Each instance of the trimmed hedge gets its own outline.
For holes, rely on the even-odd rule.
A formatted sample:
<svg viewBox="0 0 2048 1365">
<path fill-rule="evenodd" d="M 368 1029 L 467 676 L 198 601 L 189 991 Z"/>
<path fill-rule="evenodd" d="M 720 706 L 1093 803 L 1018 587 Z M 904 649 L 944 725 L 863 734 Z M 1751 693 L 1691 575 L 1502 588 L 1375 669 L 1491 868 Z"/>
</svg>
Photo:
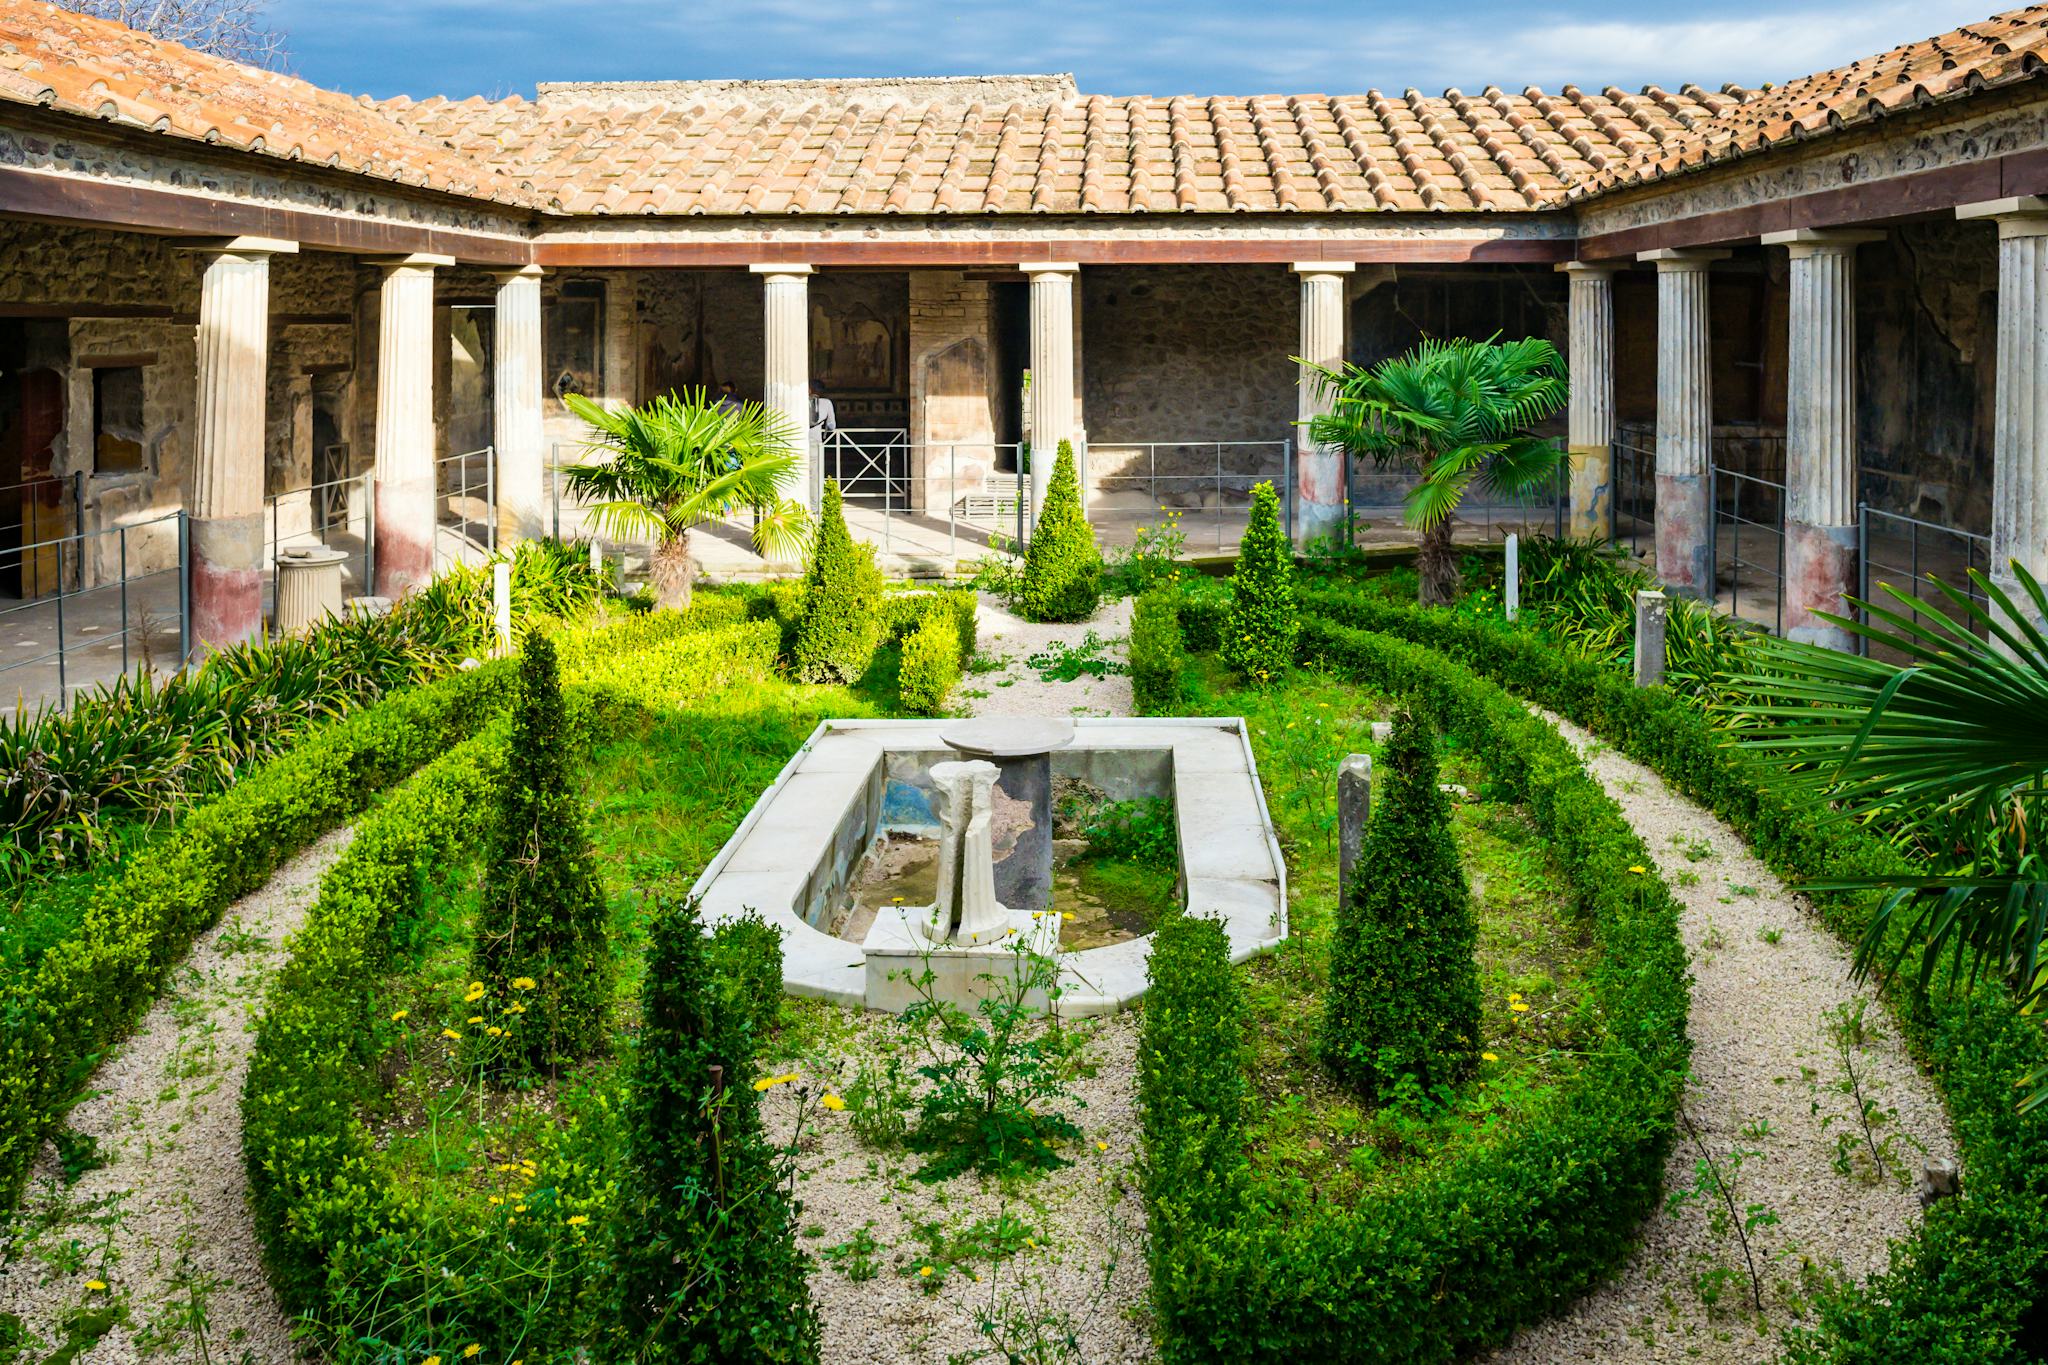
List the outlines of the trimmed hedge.
<svg viewBox="0 0 2048 1365">
<path fill-rule="evenodd" d="M 903 644 L 898 687 L 901 704 L 907 710 L 920 715 L 936 716 L 942 713 L 948 697 L 961 678 L 961 662 L 958 638 L 950 613 L 934 613 L 915 629 Z"/>
<path fill-rule="evenodd" d="M 2037 1023 L 2021 1018 L 2002 984 L 1954 982 L 1942 967 L 1930 994 L 1896 988 L 1891 1001 L 1903 1036 L 1943 1091 L 1962 1157 L 1964 1194 L 1931 1207 L 1918 1236 L 1895 1244 L 1890 1267 L 1862 1287 L 1820 1304 L 1821 1328 L 1793 1337 L 1791 1360 L 1876 1365 L 1909 1360 L 1927 1365 L 2014 1365 L 2048 1356 L 2048 1245 L 2039 1234 L 2048 1217 L 2048 1122 L 2016 1113 L 2015 1081 L 2048 1063 L 2048 1041 Z M 1352 590 L 1307 593 L 1304 608 L 1427 646 L 1558 712 L 1658 772 L 1678 790 L 1726 820 L 1776 873 L 1795 883 L 1851 879 L 1913 871 L 1902 853 L 1866 830 L 1838 822 L 1818 826 L 1809 812 L 1768 791 L 1693 702 L 1664 688 L 1640 689 L 1600 664 L 1571 657 L 1542 637 L 1499 623 L 1377 601 Z M 1869 896 L 1811 891 L 1810 897 L 1831 929 L 1852 942 L 1866 930 L 1874 904 Z M 1899 980 L 1916 979 L 1910 962 Z"/>
<path fill-rule="evenodd" d="M 970 588 L 888 593 L 883 600 L 884 634 L 890 642 L 902 643 L 936 613 L 950 616 L 958 645 L 959 664 L 964 670 L 978 647 L 978 594 Z"/>
<path fill-rule="evenodd" d="M 794 620 L 790 648 L 792 675 L 799 681 L 813 683 L 853 683 L 866 672 L 878 644 L 883 578 L 875 563 L 873 546 L 853 541 L 844 520 L 840 488 L 836 480 L 826 480 L 822 512 L 803 583 L 801 603 Z"/>
<path fill-rule="evenodd" d="M 690 633 L 738 624 L 752 618 L 754 598 L 738 592 L 699 589 L 688 608 L 679 611 L 655 610 L 592 629 L 560 632 L 555 640 L 561 670 L 567 675 L 602 658 L 637 651 Z"/>
<path fill-rule="evenodd" d="M 43 955 L 33 971 L 8 982 L 0 1001 L 0 1207 L 11 1206 L 39 1147 L 105 1049 L 129 1031 L 154 999 L 167 971 L 229 904 L 263 884 L 284 861 L 361 810 L 373 796 L 467 736 L 510 701 L 512 666 L 499 661 L 387 698 L 352 715 L 264 765 L 188 817 L 174 836 L 131 860 L 121 875 L 95 895 L 75 930 Z"/>
<path fill-rule="evenodd" d="M 1063 440 L 1058 443 L 1056 464 L 1027 548 L 1023 573 L 1014 604 L 1024 619 L 1039 622 L 1075 622 L 1089 620 L 1099 605 L 1102 562 L 1093 527 L 1088 523 L 1082 503 L 1071 441 Z"/>
<path fill-rule="evenodd" d="M 1171 584 L 1149 590 L 1134 601 L 1128 657 L 1136 711 L 1144 716 L 1168 713 L 1178 701 L 1183 689 L 1183 672 L 1187 665 L 1180 621 L 1180 596 Z"/>
<path fill-rule="evenodd" d="M 1220 651 L 1226 623 L 1233 603 L 1228 581 L 1202 576 L 1182 580 L 1179 589 L 1178 615 L 1185 647 L 1192 653 L 1210 653 Z"/>
<path fill-rule="evenodd" d="M 1263 685 L 1281 675 L 1292 662 L 1297 629 L 1291 551 L 1279 521 L 1278 498 L 1271 482 L 1262 482 L 1254 488 L 1248 524 L 1230 581 L 1231 606 L 1223 628 L 1221 656 L 1234 671 L 1253 685 Z"/>
<path fill-rule="evenodd" d="M 750 621 L 706 630 L 688 629 L 673 633 L 640 650 L 605 653 L 563 670 L 565 679 L 602 688 L 598 697 L 584 699 L 584 704 L 602 704 L 606 698 L 627 698 L 653 709 L 672 708 L 686 700 L 722 686 L 770 678 L 781 646 L 781 632 L 773 621 Z"/>
<path fill-rule="evenodd" d="M 1311 618 L 1302 622 L 1301 655 L 1404 702 L 1470 745 L 1510 798 L 1526 805 L 1567 877 L 1599 948 L 1586 985 L 1606 1035 L 1554 1102 L 1521 1123 L 1422 1166 L 1401 1190 L 1348 1207 L 1268 1207 L 1251 1178 L 1242 1140 L 1243 1078 L 1216 1058 L 1237 1056 L 1229 1036 L 1177 1043 L 1165 1034 L 1238 1011 L 1237 984 L 1217 943 L 1178 944 L 1205 931 L 1168 926 L 1154 945 L 1142 1076 L 1153 1297 L 1168 1362 L 1283 1360 L 1445 1361 L 1560 1309 L 1624 1261 L 1642 1218 L 1656 1207 L 1689 1052 L 1685 1031 L 1689 997 L 1675 901 L 1659 879 L 1628 871 L 1651 857 L 1567 743 L 1511 696 L 1450 660 L 1404 641 Z"/>
</svg>

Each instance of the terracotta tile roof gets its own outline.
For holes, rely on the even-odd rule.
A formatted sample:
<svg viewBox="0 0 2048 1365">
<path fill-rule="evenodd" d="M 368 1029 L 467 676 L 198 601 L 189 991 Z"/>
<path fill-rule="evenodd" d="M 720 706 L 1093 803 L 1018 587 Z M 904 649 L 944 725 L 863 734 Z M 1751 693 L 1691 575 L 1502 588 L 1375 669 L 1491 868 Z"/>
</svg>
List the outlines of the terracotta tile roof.
<svg viewBox="0 0 2048 1365">
<path fill-rule="evenodd" d="M 208 56 L 102 20 L 29 0 L 0 0 L 0 102 L 35 105 L 135 128 L 473 197 L 530 204 L 534 197 L 525 188 L 364 106 L 360 101 L 284 75 Z"/>
<path fill-rule="evenodd" d="M 1885 117 L 2036 78 L 2048 60 L 2048 3 L 2018 9 L 1825 72 L 1799 78 L 1767 90 L 1749 91 L 1727 86 L 1728 105 L 1712 119 L 1690 123 L 1687 133 L 1573 186 L 1572 198 L 1582 198 L 1616 186 L 1646 182 L 1769 149 L 1774 146 L 1874 122 Z M 1669 98 L 1652 88 L 1644 95 L 1660 101 Z"/>
<path fill-rule="evenodd" d="M 1560 205 L 1573 187 L 1663 146 L 1739 103 L 1734 97 L 1692 91 L 1657 98 L 1580 89 L 1386 94 L 1191 98 L 1082 96 L 1067 78 L 1016 77 L 928 81 L 630 83 L 542 86 L 538 100 L 393 100 L 379 106 L 408 127 L 541 192 L 557 212 L 569 214 L 928 214 L 1524 211 Z"/>
</svg>

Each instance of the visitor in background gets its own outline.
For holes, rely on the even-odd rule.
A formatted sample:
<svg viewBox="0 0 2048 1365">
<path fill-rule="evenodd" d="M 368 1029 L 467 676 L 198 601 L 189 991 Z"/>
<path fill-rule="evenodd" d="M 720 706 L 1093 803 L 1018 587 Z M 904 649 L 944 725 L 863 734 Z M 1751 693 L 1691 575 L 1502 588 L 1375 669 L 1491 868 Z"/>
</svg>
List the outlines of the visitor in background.
<svg viewBox="0 0 2048 1365">
<path fill-rule="evenodd" d="M 815 379 L 810 382 L 810 430 L 809 434 L 811 491 L 814 506 L 822 496 L 822 485 L 824 474 L 824 453 L 831 434 L 836 431 L 836 408 L 832 401 L 824 395 L 820 384 Z"/>
<path fill-rule="evenodd" d="M 733 381 L 727 380 L 720 382 L 714 406 L 723 413 L 736 413 L 741 409 Z"/>
</svg>

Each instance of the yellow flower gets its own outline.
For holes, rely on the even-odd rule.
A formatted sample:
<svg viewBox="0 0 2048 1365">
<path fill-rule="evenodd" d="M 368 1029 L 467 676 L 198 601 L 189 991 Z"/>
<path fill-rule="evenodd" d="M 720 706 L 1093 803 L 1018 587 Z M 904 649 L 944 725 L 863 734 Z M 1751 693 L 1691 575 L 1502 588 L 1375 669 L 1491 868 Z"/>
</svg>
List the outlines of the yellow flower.
<svg viewBox="0 0 2048 1365">
<path fill-rule="evenodd" d="M 1061 916 L 1062 920 L 1072 922 L 1075 916 L 1070 912 L 1061 912 Z"/>
<path fill-rule="evenodd" d="M 393 1022 L 401 1021 L 408 1017 L 409 1010 L 401 1008 L 393 1013 L 390 1017 Z"/>
<path fill-rule="evenodd" d="M 528 1205 L 524 1204 L 515 1205 L 514 1213 L 525 1213 L 528 1209 Z"/>
<path fill-rule="evenodd" d="M 500 1027 L 492 1026 L 486 1030 L 488 1036 L 493 1037 L 498 1037 L 502 1036 L 504 1031 Z"/>
<path fill-rule="evenodd" d="M 467 1021 L 469 1024 L 474 1025 L 483 1023 L 483 1016 L 470 1016 Z"/>
<path fill-rule="evenodd" d="M 1631 865 L 1628 870 L 1632 873 L 1637 874 L 1642 874 L 1646 873 L 1646 868 L 1642 865 Z"/>
<path fill-rule="evenodd" d="M 922 1266 L 919 1272 L 921 1277 L 929 1277 L 934 1273 L 934 1269 L 931 1265 Z"/>
<path fill-rule="evenodd" d="M 526 1012 L 525 1007 L 520 1003 L 516 1002 L 506 1007 L 505 1013 L 516 1015 Z"/>
<path fill-rule="evenodd" d="M 1106 1141 L 1097 1140 L 1096 1145 L 1099 1152 L 1107 1152 L 1109 1146 Z"/>
<path fill-rule="evenodd" d="M 891 897 L 891 904 L 901 904 L 905 902 L 905 897 L 899 896 Z"/>
<path fill-rule="evenodd" d="M 104 1280 L 94 1279 L 86 1282 L 85 1287 L 89 1292 L 100 1292 L 106 1290 L 108 1286 Z"/>
<path fill-rule="evenodd" d="M 837 1095 L 828 1093 L 821 1100 L 822 1107 L 836 1112 L 844 1110 L 846 1106 L 845 1101 Z"/>
<path fill-rule="evenodd" d="M 1492 1052 L 1483 1052 L 1482 1055 L 1483 1060 L 1489 1062 L 1496 1062 L 1499 1060 L 1497 1055 Z"/>
<path fill-rule="evenodd" d="M 434 1355 L 427 1358 L 422 1365 L 441 1365 L 441 1357 L 438 1355 Z"/>
<path fill-rule="evenodd" d="M 589 1220 L 587 1216 L 579 1214 L 571 1217 L 567 1219 L 567 1225 L 573 1227 L 578 1227 L 587 1224 Z"/>
<path fill-rule="evenodd" d="M 1510 1007 L 1513 1012 L 1527 1012 L 1531 1007 L 1525 1002 L 1517 1000 L 1511 1003 Z"/>
<path fill-rule="evenodd" d="M 441 1032 L 441 1036 L 447 1039 L 454 1040 L 459 1040 L 462 1035 L 458 1032 L 449 1028 L 444 1028 Z"/>
<path fill-rule="evenodd" d="M 753 1088 L 758 1092 L 763 1092 L 774 1087 L 797 1080 L 799 1073 L 791 1072 L 782 1075 L 759 1078 L 753 1084 Z"/>
<path fill-rule="evenodd" d="M 533 978 L 527 977 L 514 978 L 512 984 L 515 989 L 525 991 L 535 989 L 537 984 Z"/>
<path fill-rule="evenodd" d="M 481 1345 L 477 1343 L 472 1343 L 463 1350 L 463 1359 L 468 1359 L 473 1358 L 481 1353 L 482 1349 Z"/>
<path fill-rule="evenodd" d="M 473 1002 L 481 998 L 486 993 L 482 982 L 471 982 L 464 998 L 466 1002 Z"/>
</svg>

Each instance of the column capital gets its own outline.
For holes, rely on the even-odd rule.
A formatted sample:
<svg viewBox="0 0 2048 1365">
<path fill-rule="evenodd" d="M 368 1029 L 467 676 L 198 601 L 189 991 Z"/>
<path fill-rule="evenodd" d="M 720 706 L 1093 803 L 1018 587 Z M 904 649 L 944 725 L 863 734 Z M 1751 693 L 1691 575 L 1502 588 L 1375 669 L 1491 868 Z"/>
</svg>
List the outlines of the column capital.
<svg viewBox="0 0 2048 1365">
<path fill-rule="evenodd" d="M 1728 259 L 1732 253 L 1724 248 L 1661 248 L 1637 253 L 1637 261 L 1653 263 L 1661 273 L 1706 271 L 1713 262 Z"/>
<path fill-rule="evenodd" d="M 1629 262 L 1624 261 L 1601 261 L 1597 262 L 1577 261 L 1568 261 L 1555 264 L 1554 269 L 1560 273 L 1564 273 L 1573 278 L 1608 278 L 1626 268 Z"/>
<path fill-rule="evenodd" d="M 1313 261 L 1311 262 L 1297 262 L 1290 265 L 1290 271 L 1300 275 L 1346 275 L 1356 272 L 1357 263 L 1348 261 Z"/>
<path fill-rule="evenodd" d="M 218 255 L 263 256 L 278 254 L 297 254 L 300 248 L 296 241 L 247 235 L 181 241 L 176 245 L 179 250 Z"/>
<path fill-rule="evenodd" d="M 532 279 L 537 280 L 545 276 L 547 272 L 545 268 L 538 265 L 529 265 L 521 267 L 498 269 L 491 272 L 491 278 L 500 285 L 523 279 Z"/>
<path fill-rule="evenodd" d="M 1078 262 L 1035 261 L 1021 263 L 1018 268 L 1023 272 L 1033 277 L 1059 275 L 1077 275 L 1081 268 Z"/>
<path fill-rule="evenodd" d="M 364 257 L 365 261 L 389 273 L 408 269 L 429 271 L 437 267 L 453 267 L 456 263 L 454 256 L 432 253 L 410 253 Z"/>
<path fill-rule="evenodd" d="M 756 262 L 749 265 L 749 270 L 752 274 L 771 277 L 782 276 L 803 277 L 815 273 L 815 267 L 805 263 L 764 263 Z"/>
<path fill-rule="evenodd" d="M 2018 196 L 1978 202 L 1959 206 L 1955 209 L 1956 217 L 1961 221 L 1990 220 L 1996 224 L 2001 238 L 2048 235 L 2048 196 Z"/>
<path fill-rule="evenodd" d="M 1786 246 L 1794 258 L 1824 253 L 1850 253 L 1860 244 L 1885 240 L 1885 234 L 1881 229 L 1821 229 L 1800 228 L 1763 234 L 1759 240 L 1765 247 Z"/>
</svg>

